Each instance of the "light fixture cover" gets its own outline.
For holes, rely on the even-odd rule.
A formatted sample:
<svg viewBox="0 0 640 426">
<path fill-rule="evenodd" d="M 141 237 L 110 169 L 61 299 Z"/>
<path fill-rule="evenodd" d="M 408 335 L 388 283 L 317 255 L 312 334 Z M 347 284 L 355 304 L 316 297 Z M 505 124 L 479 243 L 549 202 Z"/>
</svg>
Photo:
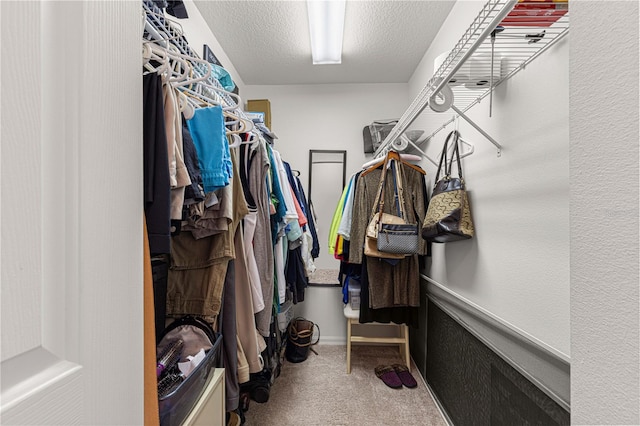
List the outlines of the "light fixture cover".
<svg viewBox="0 0 640 426">
<path fill-rule="evenodd" d="M 341 64 L 341 59 L 346 0 L 307 0 L 307 4 L 309 23 L 313 64 Z"/>
</svg>

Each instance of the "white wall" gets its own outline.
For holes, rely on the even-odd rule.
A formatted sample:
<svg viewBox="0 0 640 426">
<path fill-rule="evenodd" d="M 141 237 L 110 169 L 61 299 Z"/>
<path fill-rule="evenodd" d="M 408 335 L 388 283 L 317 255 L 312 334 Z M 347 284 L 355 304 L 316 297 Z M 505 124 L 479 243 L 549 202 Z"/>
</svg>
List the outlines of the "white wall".
<svg viewBox="0 0 640 426">
<path fill-rule="evenodd" d="M 361 168 L 362 164 L 372 158 L 370 154 L 363 154 L 362 128 L 377 119 L 398 117 L 406 107 L 408 101 L 407 84 L 344 84 L 330 85 L 245 86 L 244 99 L 270 99 L 272 118 L 272 129 L 278 136 L 275 147 L 292 167 L 301 172 L 300 179 L 307 190 L 309 150 L 347 150 L 347 178 Z M 322 343 L 345 342 L 345 318 L 342 313 L 341 288 L 329 288 L 309 287 L 303 303 L 296 306 L 296 314 L 305 316 L 318 323 L 322 331 Z M 328 255 L 328 240 L 320 239 L 321 255 L 318 264 L 324 268 L 339 268 L 339 262 Z M 332 216 L 336 206 L 336 201 L 320 200 L 313 198 L 317 216 Z M 338 187 L 335 195 L 340 196 Z"/>
<path fill-rule="evenodd" d="M 572 422 L 576 424 L 640 424 L 640 371 L 639 200 L 639 9 L 638 2 L 617 1 L 613 2 L 572 2 L 571 79 L 571 226 Z"/>
<path fill-rule="evenodd" d="M 442 285 L 488 311 L 503 321 L 553 348 L 567 359 L 570 351 L 569 283 L 569 181 L 568 176 L 569 154 L 569 100 L 568 43 L 566 39 L 542 55 L 520 72 L 497 88 L 494 95 L 493 118 L 489 118 L 488 97 L 466 114 L 504 146 L 501 157 L 497 157 L 496 148 L 485 138 L 461 119 L 458 127 L 462 135 L 475 145 L 475 153 L 462 160 L 464 175 L 470 194 L 476 235 L 472 240 L 433 245 L 433 256 L 429 276 Z M 450 50 L 473 20 L 484 3 L 464 1 L 457 3 L 410 81 L 410 95 L 413 99 L 433 75 L 433 59 L 441 53 Z M 433 129 L 452 117 L 453 112 L 441 115 L 423 114 L 412 127 Z M 450 126 L 427 144 L 426 153 L 437 160 L 446 136 L 454 127 Z M 432 180 L 435 175 L 435 167 L 424 161 Z"/>
</svg>

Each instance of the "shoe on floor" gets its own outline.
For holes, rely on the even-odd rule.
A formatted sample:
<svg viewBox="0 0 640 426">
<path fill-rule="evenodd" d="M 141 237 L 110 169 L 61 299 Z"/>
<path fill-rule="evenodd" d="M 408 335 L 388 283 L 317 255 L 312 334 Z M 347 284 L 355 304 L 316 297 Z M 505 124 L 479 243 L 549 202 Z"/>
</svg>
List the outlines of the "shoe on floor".
<svg viewBox="0 0 640 426">
<path fill-rule="evenodd" d="M 378 365 L 375 369 L 375 373 L 377 377 L 381 379 L 388 387 L 392 388 L 397 389 L 402 387 L 402 382 L 392 366 L 386 365 Z"/>
<path fill-rule="evenodd" d="M 402 384 L 403 385 L 408 388 L 413 388 L 417 387 L 417 383 L 415 379 L 411 373 L 408 367 L 402 364 L 394 364 L 391 366 L 399 378 Z"/>
</svg>

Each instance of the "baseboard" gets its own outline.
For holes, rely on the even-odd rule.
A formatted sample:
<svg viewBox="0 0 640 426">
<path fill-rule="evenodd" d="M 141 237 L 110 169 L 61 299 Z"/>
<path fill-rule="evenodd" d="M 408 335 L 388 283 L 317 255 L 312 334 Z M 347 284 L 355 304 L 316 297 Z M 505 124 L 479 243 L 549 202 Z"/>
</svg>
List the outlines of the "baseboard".
<svg viewBox="0 0 640 426">
<path fill-rule="evenodd" d="M 319 343 L 319 345 L 346 345 L 346 337 L 344 336 L 321 336 Z"/>
</svg>

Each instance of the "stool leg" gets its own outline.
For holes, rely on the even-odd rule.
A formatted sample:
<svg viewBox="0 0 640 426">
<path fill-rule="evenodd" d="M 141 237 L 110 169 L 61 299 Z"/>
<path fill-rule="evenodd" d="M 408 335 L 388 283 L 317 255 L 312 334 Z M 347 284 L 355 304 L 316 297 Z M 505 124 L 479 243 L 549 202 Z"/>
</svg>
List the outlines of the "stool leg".
<svg viewBox="0 0 640 426">
<path fill-rule="evenodd" d="M 348 318 L 347 321 L 347 350 L 346 348 L 347 354 L 346 353 L 347 361 L 347 374 L 351 374 L 351 336 L 352 332 L 351 331 L 352 323 L 350 318 Z"/>
<path fill-rule="evenodd" d="M 403 327 L 404 347 L 404 355 L 405 353 L 406 364 L 409 369 L 411 368 L 410 361 L 410 355 L 409 338 L 409 334 L 408 327 L 406 324 L 401 327 Z"/>
<path fill-rule="evenodd" d="M 406 339 L 404 331 L 405 325 L 401 324 L 402 325 L 398 325 L 399 331 L 399 336 L 402 340 L 402 342 L 398 344 L 400 356 L 404 361 L 406 358 L 406 352 L 405 348 L 406 348 L 405 342 L 406 344 Z"/>
</svg>

